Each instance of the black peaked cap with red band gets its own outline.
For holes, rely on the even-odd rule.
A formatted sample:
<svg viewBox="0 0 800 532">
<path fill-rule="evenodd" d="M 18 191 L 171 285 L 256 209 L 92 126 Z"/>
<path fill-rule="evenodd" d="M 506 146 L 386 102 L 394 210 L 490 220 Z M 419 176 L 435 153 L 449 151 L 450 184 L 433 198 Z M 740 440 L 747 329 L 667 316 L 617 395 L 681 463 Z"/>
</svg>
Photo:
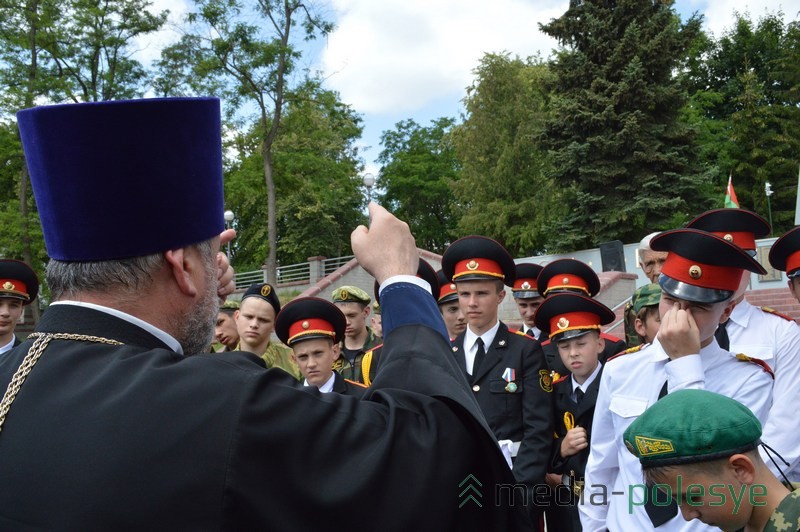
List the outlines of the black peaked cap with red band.
<svg viewBox="0 0 800 532">
<path fill-rule="evenodd" d="M 453 242 L 445 251 L 442 258 L 442 268 L 446 276 L 454 282 L 478 280 L 489 280 L 494 279 L 503 281 L 505 285 L 512 286 L 516 278 L 516 267 L 513 259 L 506 249 L 499 243 L 489 238 L 481 236 L 467 236 Z"/>
<path fill-rule="evenodd" d="M 736 245 L 711 233 L 695 229 L 686 229 L 667 230 L 652 239 L 651 248 L 656 251 L 665 251 L 669 252 L 663 267 L 659 282 L 664 292 L 673 297 L 700 303 L 716 303 L 729 299 L 738 288 L 744 270 L 765 275 L 765 269 L 744 250 Z"/>
<path fill-rule="evenodd" d="M 712 233 L 736 245 L 745 250 L 750 251 L 754 254 L 756 249 L 755 239 L 766 237 L 770 232 L 770 225 L 766 220 L 757 214 L 746 209 L 732 208 L 723 208 L 708 211 L 698 216 L 686 224 L 686 228 L 697 229 Z"/>
<path fill-rule="evenodd" d="M 794 277 L 800 274 L 800 226 L 792 229 L 783 235 L 773 244 L 769 254 L 769 262 L 777 270 L 785 271 L 788 277 Z"/>
<path fill-rule="evenodd" d="M 438 293 L 439 285 L 436 273 L 432 266 L 426 261 L 420 258 L 416 276 L 430 284 L 431 292 L 434 298 L 438 298 Z M 376 279 L 374 286 L 374 297 L 376 302 L 380 304 L 379 290 L 380 286 Z"/>
<path fill-rule="evenodd" d="M 26 264 L 20 261 L 9 259 L 0 259 L 0 297 L 19 299 L 26 305 L 33 301 L 38 295 L 39 287 L 39 283 L 38 278 L 34 271 Z"/>
<path fill-rule="evenodd" d="M 601 326 L 612 322 L 615 317 L 614 312 L 598 301 L 577 293 L 564 292 L 553 295 L 545 299 L 534 315 L 534 324 L 554 342 L 561 340 L 575 338 L 583 335 L 592 330 L 600 331 Z"/>
<path fill-rule="evenodd" d="M 512 287 L 512 293 L 515 298 L 524 299 L 536 298 L 540 296 L 538 289 L 537 279 L 543 268 L 541 265 L 530 263 L 518 263 L 516 266 L 516 279 Z"/>
<path fill-rule="evenodd" d="M 346 319 L 343 313 L 335 304 L 319 298 L 311 297 L 305 297 L 296 299 L 287 304 L 276 318 L 275 331 L 279 339 L 285 344 L 289 346 L 301 341 L 320 338 L 327 338 L 338 344 L 342 339 L 346 328 Z"/>
<path fill-rule="evenodd" d="M 592 298 L 600 291 L 600 282 L 598 276 L 590 266 L 578 260 L 566 258 L 553 261 L 544 266 L 537 279 L 538 292 L 546 297 L 554 293 L 567 292 L 582 293 Z"/>
<path fill-rule="evenodd" d="M 437 304 L 441 305 L 458 300 L 458 295 L 456 285 L 449 280 L 442 270 L 436 272 L 438 284 Z"/>
</svg>

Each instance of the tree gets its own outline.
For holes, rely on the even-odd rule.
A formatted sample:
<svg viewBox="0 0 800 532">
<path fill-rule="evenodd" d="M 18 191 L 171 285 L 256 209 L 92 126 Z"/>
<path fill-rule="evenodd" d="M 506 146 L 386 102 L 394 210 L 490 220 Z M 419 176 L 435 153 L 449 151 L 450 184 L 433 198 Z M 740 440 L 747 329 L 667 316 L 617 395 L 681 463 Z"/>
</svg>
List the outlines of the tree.
<svg viewBox="0 0 800 532">
<path fill-rule="evenodd" d="M 361 135 L 360 118 L 351 108 L 340 101 L 336 93 L 322 88 L 318 80 L 309 80 L 298 88 L 284 115 L 281 134 L 274 146 L 275 173 L 284 177 L 277 184 L 278 263 L 285 265 L 307 261 L 308 256 L 321 255 L 332 257 L 350 254 L 349 236 L 352 227 L 364 222 L 361 210 L 365 204 L 358 189 L 360 182 L 357 176 L 360 163 L 355 142 Z M 233 243 L 233 256 L 237 269 L 257 269 L 263 260 L 268 242 L 264 221 L 267 208 L 262 195 L 252 193 L 264 179 L 260 135 L 257 125 L 247 133 L 236 136 L 228 151 L 237 154 L 236 160 L 227 163 L 225 188 L 226 202 L 235 209 L 237 227 L 246 228 Z"/>
<path fill-rule="evenodd" d="M 458 179 L 459 165 L 455 157 L 454 149 L 448 135 L 455 122 L 453 118 L 440 118 L 432 121 L 430 127 L 422 127 L 412 120 L 407 120 L 397 123 L 394 130 L 384 131 L 381 137 L 382 150 L 377 160 L 382 165 L 377 183 L 385 192 L 382 197 L 382 203 L 399 217 L 407 222 L 416 238 L 418 246 L 441 254 L 455 235 L 456 220 L 452 184 Z"/>
<path fill-rule="evenodd" d="M 559 191 L 548 176 L 550 161 L 539 140 L 548 110 L 550 96 L 546 87 L 550 72 L 548 66 L 537 59 L 512 58 L 507 54 L 486 54 L 475 70 L 476 77 L 465 98 L 466 115 L 462 124 L 453 129 L 453 143 L 462 167 L 462 176 L 454 186 L 460 217 L 457 228 L 463 233 L 484 235 L 498 240 L 515 256 L 531 255 L 546 250 L 548 237 L 544 228 L 549 218 L 558 216 L 563 209 Z"/>
<path fill-rule="evenodd" d="M 628 0 L 609 2 L 602 0 L 571 1 L 566 14 L 541 27 L 544 32 L 556 38 L 561 46 L 551 64 L 555 77 L 553 85 L 552 114 L 547 123 L 544 139 L 553 156 L 553 177 L 563 188 L 570 189 L 572 212 L 550 230 L 559 237 L 559 248 L 563 250 L 594 246 L 609 240 L 635 241 L 652 230 L 676 227 L 708 206 L 708 177 L 697 168 L 692 130 L 678 119 L 686 98 L 673 73 L 682 66 L 688 49 L 700 31 L 700 18 L 693 16 L 683 25 L 671 6 L 672 1 Z"/>
<path fill-rule="evenodd" d="M 277 214 L 275 168 L 273 149 L 281 131 L 284 105 L 293 98 L 289 84 L 296 60 L 301 56 L 291 39 L 296 38 L 293 30 L 299 23 L 302 27 L 302 35 L 307 40 L 331 31 L 332 25 L 314 12 L 313 6 L 296 0 L 257 0 L 252 14 L 239 0 L 196 0 L 198 11 L 189 15 L 188 22 L 194 27 L 179 43 L 166 49 L 159 64 L 160 73 L 156 85 L 161 90 L 177 91 L 190 90 L 202 84 L 211 88 L 211 93 L 224 95 L 228 106 L 228 116 L 232 117 L 247 105 L 255 106 L 258 141 L 263 164 L 262 171 L 267 193 L 267 234 L 269 246 L 266 261 L 267 280 L 275 283 L 277 266 Z M 197 76 L 199 82 L 186 79 Z M 260 19 L 258 23 L 251 23 L 254 17 Z"/>
</svg>

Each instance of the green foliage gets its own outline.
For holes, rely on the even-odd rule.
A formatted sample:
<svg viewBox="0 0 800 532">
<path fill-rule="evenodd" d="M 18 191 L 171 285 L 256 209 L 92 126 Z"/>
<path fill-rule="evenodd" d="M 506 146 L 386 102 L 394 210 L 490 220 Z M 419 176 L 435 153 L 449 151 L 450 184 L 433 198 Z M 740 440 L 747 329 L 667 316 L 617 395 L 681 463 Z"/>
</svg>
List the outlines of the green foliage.
<svg viewBox="0 0 800 532">
<path fill-rule="evenodd" d="M 476 79 L 465 97 L 466 115 L 463 123 L 453 130 L 453 143 L 462 166 L 462 175 L 454 188 L 460 211 L 458 227 L 462 234 L 481 234 L 498 240 L 518 257 L 546 250 L 547 236 L 543 230 L 547 220 L 566 212 L 560 199 L 562 192 L 549 178 L 550 160 L 539 144 L 543 123 L 549 111 L 550 95 L 546 87 L 551 72 L 546 65 L 535 59 L 524 60 L 504 54 L 486 54 L 475 69 Z"/>
<path fill-rule="evenodd" d="M 685 100 L 685 93 L 672 74 L 681 65 L 700 30 L 700 19 L 695 17 L 682 24 L 668 1 L 626 0 L 611 3 L 600 0 L 573 2 L 563 16 L 542 27 L 544 32 L 556 38 L 562 46 L 550 64 L 555 77 L 551 110 L 543 139 L 553 156 L 553 179 L 563 187 L 570 189 L 572 213 L 553 224 L 550 233 L 558 236 L 552 243 L 554 249 L 565 250 L 593 247 L 605 241 L 617 239 L 633 243 L 652 230 L 671 228 L 708 207 L 709 203 L 702 193 L 707 188 L 708 176 L 697 166 L 693 133 L 678 117 Z"/>
<path fill-rule="evenodd" d="M 458 178 L 459 166 L 448 134 L 455 122 L 453 118 L 440 118 L 433 121 L 429 127 L 422 127 L 411 119 L 397 123 L 394 130 L 384 131 L 381 137 L 382 150 L 377 160 L 382 165 L 376 185 L 385 191 L 380 201 L 396 215 L 408 223 L 419 247 L 441 254 L 455 235 L 455 204 L 451 187 Z"/>
</svg>

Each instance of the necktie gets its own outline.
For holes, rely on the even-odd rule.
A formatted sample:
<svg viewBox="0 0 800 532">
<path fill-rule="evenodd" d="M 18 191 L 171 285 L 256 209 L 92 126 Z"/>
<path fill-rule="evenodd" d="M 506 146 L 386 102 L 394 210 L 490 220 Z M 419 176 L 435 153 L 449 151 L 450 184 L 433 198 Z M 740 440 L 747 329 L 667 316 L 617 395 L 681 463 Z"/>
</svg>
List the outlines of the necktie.
<svg viewBox="0 0 800 532">
<path fill-rule="evenodd" d="M 726 327 L 730 320 L 720 324 L 719 325 L 715 332 L 715 337 L 721 348 L 727 351 L 730 347 L 730 342 Z"/>
<path fill-rule="evenodd" d="M 478 346 L 473 365 L 473 370 L 472 372 L 473 376 L 477 374 L 479 368 L 485 356 L 484 342 L 479 336 L 476 342 L 477 346 Z"/>
<path fill-rule="evenodd" d="M 532 328 L 530 328 L 526 331 L 526 335 L 530 336 L 531 337 L 535 338 L 535 336 L 534 332 Z"/>
<path fill-rule="evenodd" d="M 650 496 L 658 495 L 657 499 L 659 504 L 657 506 L 649 496 L 645 504 L 645 509 L 654 527 L 658 527 L 673 518 L 678 512 L 677 504 L 672 500 L 667 501 L 667 494 L 656 489 L 657 490 L 650 490 Z M 668 388 L 665 380 L 659 394 L 659 400 L 667 395 Z"/>
<path fill-rule="evenodd" d="M 584 396 L 584 392 L 581 388 L 577 388 L 575 392 L 576 398 L 576 404 L 580 404 Z"/>
</svg>

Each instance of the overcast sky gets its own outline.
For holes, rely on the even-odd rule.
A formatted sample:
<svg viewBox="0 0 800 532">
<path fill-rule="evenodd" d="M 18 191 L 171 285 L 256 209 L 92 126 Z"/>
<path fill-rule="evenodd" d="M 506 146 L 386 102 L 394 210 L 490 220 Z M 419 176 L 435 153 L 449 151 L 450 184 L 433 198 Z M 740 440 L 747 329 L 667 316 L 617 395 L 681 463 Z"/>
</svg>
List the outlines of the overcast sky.
<svg viewBox="0 0 800 532">
<path fill-rule="evenodd" d="M 461 101 L 473 78 L 472 72 L 483 53 L 507 51 L 523 57 L 538 53 L 546 58 L 556 43 L 538 30 L 538 25 L 561 15 L 569 5 L 566 0 L 388 0 L 326 0 L 325 15 L 336 22 L 336 30 L 325 40 L 314 45 L 306 59 L 306 66 L 323 73 L 329 88 L 339 91 L 343 101 L 351 105 L 364 118 L 363 155 L 369 171 L 378 174 L 374 161 L 380 150 L 379 135 L 401 120 L 411 118 L 425 126 L 433 119 L 444 116 L 458 117 L 462 109 Z M 781 8 L 787 21 L 798 18 L 800 0 L 677 0 L 675 6 L 684 19 L 694 11 L 704 14 L 706 29 L 717 35 L 730 27 L 736 10 L 749 13 L 754 20 L 766 12 Z M 155 9 L 170 9 L 176 22 L 188 10 L 185 0 L 154 0 Z M 161 43 L 171 38 L 168 31 L 153 41 L 143 50 L 142 57 L 148 59 L 157 54 Z"/>
</svg>

